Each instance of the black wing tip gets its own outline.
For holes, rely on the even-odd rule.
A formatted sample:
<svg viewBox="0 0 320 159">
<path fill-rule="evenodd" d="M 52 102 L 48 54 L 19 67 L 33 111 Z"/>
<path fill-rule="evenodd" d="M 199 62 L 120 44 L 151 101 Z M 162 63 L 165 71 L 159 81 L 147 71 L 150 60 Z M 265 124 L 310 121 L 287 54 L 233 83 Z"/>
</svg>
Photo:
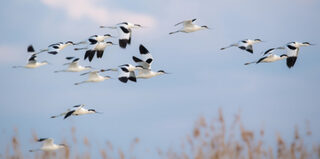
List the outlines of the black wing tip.
<svg viewBox="0 0 320 159">
<path fill-rule="evenodd" d="M 129 77 L 128 79 L 131 81 L 136 82 L 137 82 L 137 81 L 136 77 Z"/>
<path fill-rule="evenodd" d="M 134 56 L 132 56 L 133 61 L 137 63 L 140 62 L 144 62 L 142 60 Z"/>
<path fill-rule="evenodd" d="M 129 44 L 129 40 L 127 39 L 119 39 L 119 46 L 124 49 L 128 46 L 126 45 Z"/>
<path fill-rule="evenodd" d="M 139 48 L 140 54 L 147 54 L 150 52 L 143 46 L 145 45 L 140 44 Z"/>
<path fill-rule="evenodd" d="M 36 141 L 41 142 L 48 139 L 49 138 L 40 138 Z"/>
<path fill-rule="evenodd" d="M 252 54 L 253 54 L 253 50 L 251 49 L 246 49 L 246 51 Z"/>
<path fill-rule="evenodd" d="M 297 57 L 288 57 L 286 61 L 287 66 L 288 68 L 292 68 L 294 65 L 297 59 Z"/>
<path fill-rule="evenodd" d="M 120 81 L 124 83 L 127 83 L 128 79 L 127 77 L 120 77 L 118 78 L 119 80 Z"/>
<path fill-rule="evenodd" d="M 51 51 L 47 53 L 54 55 L 58 54 L 58 52 L 56 51 Z"/>
<path fill-rule="evenodd" d="M 65 119 L 72 115 L 75 111 L 74 109 L 73 111 L 69 111 L 64 117 L 64 119 Z"/>
<path fill-rule="evenodd" d="M 31 52 L 29 53 L 35 52 L 34 47 L 33 49 L 33 45 L 29 45 L 27 49 L 27 52 Z"/>
</svg>

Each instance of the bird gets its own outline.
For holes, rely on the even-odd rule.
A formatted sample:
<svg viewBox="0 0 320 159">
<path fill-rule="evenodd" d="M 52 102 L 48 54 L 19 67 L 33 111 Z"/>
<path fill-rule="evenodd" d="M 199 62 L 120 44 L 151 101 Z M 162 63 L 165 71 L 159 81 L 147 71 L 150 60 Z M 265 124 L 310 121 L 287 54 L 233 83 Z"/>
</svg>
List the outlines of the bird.
<svg viewBox="0 0 320 159">
<path fill-rule="evenodd" d="M 308 42 L 289 42 L 284 46 L 282 47 L 272 48 L 268 50 L 264 53 L 264 55 L 269 53 L 277 49 L 285 49 L 286 51 L 286 55 L 288 56 L 286 60 L 286 63 L 288 68 L 292 68 L 295 65 L 299 51 L 301 46 L 311 46 L 315 44 L 311 44 Z"/>
<path fill-rule="evenodd" d="M 97 52 L 97 58 L 102 58 L 104 51 L 107 46 L 116 45 L 117 45 L 110 41 L 106 42 L 102 41 L 103 42 L 98 42 L 98 41 L 95 43 L 89 43 L 91 44 L 87 47 L 83 48 L 76 48 L 73 50 L 81 50 L 86 49 L 85 56 L 84 54 L 84 59 L 85 61 L 88 57 L 89 62 L 91 62 L 96 52 Z"/>
<path fill-rule="evenodd" d="M 71 57 L 66 57 L 67 60 L 72 60 L 72 59 L 74 60 L 70 63 L 66 63 L 63 65 L 69 65 L 67 69 L 64 70 L 54 71 L 55 73 L 62 72 L 79 72 L 89 70 L 93 68 L 90 66 L 82 66 L 78 64 L 79 58 Z"/>
<path fill-rule="evenodd" d="M 94 109 L 85 109 L 84 106 L 86 105 L 82 104 L 79 104 L 74 106 L 73 105 L 72 109 L 67 109 L 67 111 L 60 114 L 59 115 L 51 116 L 51 118 L 56 118 L 62 116 L 64 116 L 64 120 L 65 119 L 71 116 L 71 115 L 75 116 L 87 114 L 92 114 L 99 113 L 101 112 L 98 112 Z"/>
<path fill-rule="evenodd" d="M 41 148 L 37 149 L 29 150 L 29 152 L 42 151 L 48 152 L 55 151 L 55 150 L 67 148 L 67 145 L 63 144 L 56 144 L 54 143 L 54 139 L 50 138 L 41 138 L 36 141 L 41 142 L 43 142 L 43 146 L 42 144 Z"/>
<path fill-rule="evenodd" d="M 153 61 L 153 58 L 149 51 L 141 44 L 139 47 L 140 55 L 141 55 L 141 59 L 134 56 L 132 57 L 133 61 L 137 63 L 139 65 L 135 66 L 138 67 L 143 68 L 138 70 L 138 75 L 136 75 L 136 78 L 140 78 L 145 79 L 151 78 L 156 76 L 164 74 L 168 74 L 168 73 L 162 70 L 156 71 L 156 72 L 151 70 L 151 65 Z"/>
<path fill-rule="evenodd" d="M 242 40 L 237 43 L 232 44 L 226 47 L 221 48 L 220 50 L 224 50 L 231 47 L 237 47 L 242 50 L 244 50 L 250 53 L 253 53 L 253 45 L 257 43 L 262 42 L 262 40 L 260 39 L 244 39 L 246 40 Z"/>
<path fill-rule="evenodd" d="M 93 82 L 93 83 L 97 82 L 101 82 L 105 80 L 111 79 L 111 77 L 109 76 L 103 76 L 99 75 L 100 72 L 104 72 L 107 71 L 102 69 L 100 70 L 92 71 L 81 74 L 82 75 L 84 75 L 89 74 L 88 79 L 84 81 L 76 83 L 75 84 L 75 85 L 79 85 L 80 84 Z"/>
<path fill-rule="evenodd" d="M 205 29 L 209 29 L 209 27 L 205 25 L 201 26 L 194 24 L 192 23 L 198 19 L 193 19 L 191 20 L 186 20 L 178 23 L 173 26 L 179 26 L 177 25 L 183 24 L 183 28 L 182 28 L 179 30 L 172 32 L 169 33 L 170 35 L 176 33 L 181 32 L 185 33 L 189 33 Z"/>
<path fill-rule="evenodd" d="M 59 42 L 54 44 L 49 45 L 47 49 L 43 49 L 38 52 L 37 54 L 44 52 L 48 52 L 50 54 L 55 55 L 57 54 L 62 50 L 68 46 L 72 45 L 76 45 L 71 41 L 68 41 L 64 43 L 63 42 Z"/>
<path fill-rule="evenodd" d="M 111 38 L 115 38 L 111 35 L 109 34 L 106 34 L 102 35 L 94 35 L 90 36 L 87 40 L 76 43 L 76 45 L 83 44 L 94 44 L 98 42 L 102 42 L 106 40 L 104 39 Z"/>
<path fill-rule="evenodd" d="M 269 63 L 281 60 L 289 57 L 285 54 L 279 55 L 281 56 L 274 54 L 272 54 L 272 53 L 268 55 L 263 57 L 256 61 L 246 63 L 243 65 L 248 65 L 254 63 L 258 64 L 259 63 Z"/>
<path fill-rule="evenodd" d="M 28 52 L 33 54 L 31 56 L 28 60 L 28 63 L 24 66 L 13 66 L 13 68 L 26 68 L 31 69 L 39 67 L 45 65 L 50 64 L 46 61 L 39 62 L 36 60 L 37 56 L 35 52 L 34 54 L 35 51 L 32 45 L 29 45 L 27 49 Z"/>
<path fill-rule="evenodd" d="M 129 45 L 131 44 L 132 30 L 134 28 L 142 28 L 142 25 L 138 24 L 134 24 L 129 22 L 123 22 L 118 24 L 114 26 L 100 26 L 100 28 L 105 28 L 116 29 L 118 30 L 119 38 L 119 46 L 124 49 L 125 48 L 126 48 L 129 43 Z"/>
<path fill-rule="evenodd" d="M 105 70 L 108 71 L 118 71 L 119 75 L 118 76 L 119 81 L 124 82 L 122 83 L 127 83 L 128 80 L 135 82 L 136 82 L 136 78 L 135 73 L 134 71 L 139 70 L 144 68 L 141 66 L 134 66 L 130 64 L 124 64 L 119 66 L 117 67 L 119 68 L 113 68 Z"/>
</svg>

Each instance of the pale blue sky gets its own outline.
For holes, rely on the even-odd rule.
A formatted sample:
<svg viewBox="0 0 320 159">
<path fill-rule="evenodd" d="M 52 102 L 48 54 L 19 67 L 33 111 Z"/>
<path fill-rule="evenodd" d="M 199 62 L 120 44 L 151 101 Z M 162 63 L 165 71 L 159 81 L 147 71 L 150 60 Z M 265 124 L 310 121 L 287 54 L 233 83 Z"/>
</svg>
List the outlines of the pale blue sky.
<svg viewBox="0 0 320 159">
<path fill-rule="evenodd" d="M 241 110 L 243 122 L 248 129 L 257 131 L 263 126 L 266 130 L 266 140 L 273 145 L 277 131 L 288 140 L 292 138 L 294 127 L 297 123 L 301 129 L 305 129 L 305 121 L 309 119 L 313 133 L 312 141 L 319 143 L 320 135 L 320 110 L 319 87 L 320 73 L 319 55 L 320 0 L 278 0 L 260 1 L 250 0 L 238 1 L 232 0 L 220 1 L 202 0 L 198 1 L 182 0 L 149 1 L 145 0 L 125 1 L 80 0 L 74 5 L 75 0 L 13 0 L 4 2 L 0 7 L 1 32 L 0 47 L 0 70 L 2 74 L 0 104 L 0 128 L 4 135 L 0 135 L 0 141 L 8 141 L 7 137 L 11 137 L 14 126 L 18 128 L 26 151 L 39 145 L 34 144 L 28 145 L 33 129 L 40 137 L 54 137 L 58 142 L 70 135 L 69 126 L 75 126 L 79 137 L 87 136 L 92 141 L 101 145 L 108 139 L 121 148 L 127 146 L 134 137 L 141 137 L 141 146 L 152 150 L 157 147 L 166 148 L 173 145 L 179 145 L 181 140 L 190 132 L 195 120 L 202 115 L 210 118 L 217 117 L 219 108 L 223 109 L 227 121 L 232 122 L 235 113 Z M 142 29 L 134 31 L 132 45 L 124 50 L 117 47 L 111 47 L 107 49 L 103 58 L 92 62 L 93 67 L 109 68 L 125 63 L 132 63 L 131 56 L 138 54 L 138 46 L 142 43 L 147 47 L 154 57 L 153 69 L 157 70 L 162 69 L 172 74 L 145 80 L 140 80 L 136 83 L 123 84 L 116 80 L 109 80 L 101 83 L 76 86 L 72 84 L 85 79 L 77 74 L 67 73 L 56 74 L 52 71 L 63 69 L 64 57 L 69 55 L 83 57 L 83 52 L 75 52 L 69 47 L 56 56 L 47 55 L 39 56 L 39 60 L 49 60 L 52 64 L 35 70 L 11 69 L 13 65 L 24 64 L 29 55 L 25 52 L 27 45 L 32 44 L 38 49 L 43 48 L 52 43 L 71 40 L 76 41 L 81 40 L 93 34 L 116 33 L 115 31 L 97 28 L 101 25 L 111 25 L 125 20 L 147 26 Z M 260 52 L 272 47 L 280 46 L 291 41 L 308 41 L 317 45 L 311 47 L 301 48 L 297 64 L 291 69 L 287 68 L 283 60 L 275 63 L 244 66 L 245 62 L 252 61 L 260 57 Z M 67 119 L 49 119 L 50 116 L 60 112 L 71 106 L 82 103 L 105 113 L 102 115 L 84 116 Z M 179 28 L 172 26 L 183 20 L 197 18 L 196 24 L 209 26 L 213 29 L 189 34 L 177 34 L 169 37 L 168 33 Z M 220 51 L 219 48 L 245 38 L 259 38 L 267 42 L 254 46 L 255 55 L 251 55 L 236 48 Z M 85 66 L 90 63 L 81 61 Z M 115 72 L 109 75 L 116 76 Z"/>
</svg>

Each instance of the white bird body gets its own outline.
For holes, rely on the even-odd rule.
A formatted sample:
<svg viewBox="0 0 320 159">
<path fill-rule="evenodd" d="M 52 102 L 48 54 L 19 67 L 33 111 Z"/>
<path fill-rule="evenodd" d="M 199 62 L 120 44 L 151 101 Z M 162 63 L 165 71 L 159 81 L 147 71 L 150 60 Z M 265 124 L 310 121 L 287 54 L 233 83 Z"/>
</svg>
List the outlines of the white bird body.
<svg viewBox="0 0 320 159">
<path fill-rule="evenodd" d="M 191 20 L 186 20 L 176 24 L 175 26 L 182 24 L 183 24 L 183 27 L 180 29 L 174 32 L 171 32 L 168 34 L 172 34 L 180 32 L 189 33 L 205 29 L 210 29 L 206 26 L 200 26 L 192 23 L 197 19 L 193 19 Z"/>
<path fill-rule="evenodd" d="M 246 65 L 253 63 L 257 63 L 255 64 L 262 63 L 269 63 L 277 61 L 284 59 L 286 59 L 288 56 L 285 54 L 284 54 L 280 56 L 275 54 L 272 54 L 268 55 L 259 59 L 258 61 L 248 62 L 250 63 L 245 63 L 245 65 Z"/>
<path fill-rule="evenodd" d="M 37 62 L 29 62 L 23 67 L 31 69 L 40 67 L 41 66 L 46 65 L 49 63 L 44 61 L 45 62 L 39 62 L 35 61 Z"/>
<path fill-rule="evenodd" d="M 89 114 L 99 113 L 97 112 L 93 109 L 87 109 L 83 107 L 86 105 L 82 104 L 77 105 L 73 106 L 73 109 L 67 109 L 67 111 L 60 114 L 59 115 L 51 116 L 51 118 L 56 118 L 62 116 L 64 116 L 64 119 L 68 118 L 68 117 L 73 115 L 74 116 Z"/>
<path fill-rule="evenodd" d="M 79 58 L 74 59 L 71 63 L 67 63 L 63 65 L 68 65 L 68 68 L 64 70 L 56 71 L 55 72 L 55 73 L 60 72 L 79 72 L 89 70 L 91 69 L 91 66 L 83 66 L 79 65 L 78 60 L 79 62 Z M 67 59 L 72 59 L 75 57 L 67 57 Z"/>
<path fill-rule="evenodd" d="M 105 80 L 111 79 L 111 77 L 109 76 L 102 76 L 98 73 L 100 72 L 104 72 L 106 70 L 101 70 L 99 71 L 93 71 L 86 73 L 85 73 L 81 75 L 88 74 L 89 74 L 88 79 L 85 81 L 80 82 L 76 83 L 75 84 L 75 85 L 79 85 L 80 84 L 92 82 L 92 83 L 101 82 Z"/>
<path fill-rule="evenodd" d="M 60 149 L 62 149 L 66 147 L 66 145 L 62 144 L 59 145 L 54 143 L 54 140 L 51 138 L 41 138 L 43 139 L 39 139 L 38 142 L 44 142 L 40 149 L 30 150 L 30 152 L 38 151 L 42 151 L 49 152 L 54 151 Z"/>
<path fill-rule="evenodd" d="M 137 76 L 136 74 L 136 78 L 143 79 L 148 79 L 159 75 L 166 74 L 165 72 L 160 70 L 161 71 L 156 72 L 151 70 L 145 69 L 141 69 L 143 70 L 139 70 Z"/>
<path fill-rule="evenodd" d="M 242 40 L 236 43 L 230 45 L 226 47 L 221 48 L 221 50 L 224 50 L 231 47 L 237 47 L 242 50 L 245 50 L 250 53 L 253 53 L 253 45 L 257 43 L 262 42 L 260 39 L 253 39 L 255 40 L 249 39 L 244 39 L 246 40 Z"/>
<path fill-rule="evenodd" d="M 39 51 L 41 52 L 36 53 L 38 54 L 44 52 L 48 52 L 50 54 L 54 55 L 58 54 L 61 50 L 65 49 L 66 47 L 71 45 L 75 45 L 72 41 L 68 41 L 64 43 L 63 42 L 59 42 L 54 44 L 49 45 L 47 49 L 43 49 Z"/>
</svg>

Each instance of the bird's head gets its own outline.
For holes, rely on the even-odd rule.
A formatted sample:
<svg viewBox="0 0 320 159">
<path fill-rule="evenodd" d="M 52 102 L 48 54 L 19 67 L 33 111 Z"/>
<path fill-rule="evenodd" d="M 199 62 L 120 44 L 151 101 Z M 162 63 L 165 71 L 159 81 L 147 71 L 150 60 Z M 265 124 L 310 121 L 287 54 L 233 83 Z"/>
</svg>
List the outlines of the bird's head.
<svg viewBox="0 0 320 159">
<path fill-rule="evenodd" d="M 208 26 L 204 25 L 202 26 L 201 27 L 201 28 L 206 29 L 210 29 Z"/>
<path fill-rule="evenodd" d="M 262 42 L 262 40 L 260 39 L 254 39 L 254 42 Z"/>
<path fill-rule="evenodd" d="M 144 66 L 139 65 L 135 67 L 139 70 L 145 69 L 142 67 Z"/>
<path fill-rule="evenodd" d="M 62 148 L 66 148 L 69 147 L 65 144 L 60 144 L 58 145 Z"/>
<path fill-rule="evenodd" d="M 287 54 L 283 54 L 281 55 L 280 56 L 280 57 L 285 58 L 289 57 L 288 56 Z"/>
<path fill-rule="evenodd" d="M 311 44 L 308 42 L 304 42 L 300 45 L 303 46 L 310 46 L 315 44 Z"/>
<path fill-rule="evenodd" d="M 104 34 L 104 37 L 108 38 L 109 37 L 114 37 L 110 34 Z"/>
<path fill-rule="evenodd" d="M 157 70 L 158 74 L 169 74 L 163 70 L 159 70 L 158 72 Z"/>
<path fill-rule="evenodd" d="M 64 44 L 75 45 L 72 41 L 68 41 Z"/>
<path fill-rule="evenodd" d="M 142 28 L 142 25 L 138 24 L 134 24 L 134 27 L 138 28 Z"/>
<path fill-rule="evenodd" d="M 108 45 L 118 45 L 113 43 L 114 42 L 109 41 L 105 43 Z"/>
</svg>

